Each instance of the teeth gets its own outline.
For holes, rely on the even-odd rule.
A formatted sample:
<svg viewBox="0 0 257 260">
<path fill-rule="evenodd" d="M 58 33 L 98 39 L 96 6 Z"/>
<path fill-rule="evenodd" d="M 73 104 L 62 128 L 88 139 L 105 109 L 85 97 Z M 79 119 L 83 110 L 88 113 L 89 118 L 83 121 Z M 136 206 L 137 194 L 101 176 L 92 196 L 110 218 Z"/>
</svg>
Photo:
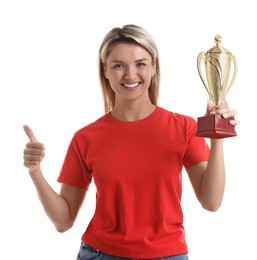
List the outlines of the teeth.
<svg viewBox="0 0 257 260">
<path fill-rule="evenodd" d="M 131 84 L 124 84 L 123 83 L 124 87 L 131 88 L 137 87 L 139 84 L 140 83 L 135 83 Z"/>
</svg>

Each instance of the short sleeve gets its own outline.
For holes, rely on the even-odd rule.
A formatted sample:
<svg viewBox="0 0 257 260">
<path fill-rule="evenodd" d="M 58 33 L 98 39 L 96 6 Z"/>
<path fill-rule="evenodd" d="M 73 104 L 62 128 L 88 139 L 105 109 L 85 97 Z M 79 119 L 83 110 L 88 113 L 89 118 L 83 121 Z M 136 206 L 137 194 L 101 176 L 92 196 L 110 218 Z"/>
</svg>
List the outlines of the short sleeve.
<svg viewBox="0 0 257 260">
<path fill-rule="evenodd" d="M 184 167 L 187 169 L 193 166 L 198 163 L 202 162 L 203 161 L 208 161 L 210 150 L 210 149 L 204 137 L 199 137 L 195 135 L 197 127 L 196 121 L 193 119 L 189 122 L 188 127 L 188 144 L 183 160 Z"/>
<path fill-rule="evenodd" d="M 60 174 L 57 180 L 58 182 L 63 183 L 65 183 L 74 186 L 82 187 L 88 189 L 89 185 L 92 181 L 92 177 L 88 169 L 84 159 L 84 155 L 80 149 L 78 142 L 78 141 L 75 136 L 74 136 L 68 148 L 64 161 Z"/>
</svg>

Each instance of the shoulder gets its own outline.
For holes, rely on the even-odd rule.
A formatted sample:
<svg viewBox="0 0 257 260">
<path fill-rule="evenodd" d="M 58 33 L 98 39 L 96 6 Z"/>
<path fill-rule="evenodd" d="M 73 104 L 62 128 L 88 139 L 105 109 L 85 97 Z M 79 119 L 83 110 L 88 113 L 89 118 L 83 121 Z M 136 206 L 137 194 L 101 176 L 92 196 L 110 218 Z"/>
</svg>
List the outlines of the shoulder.
<svg viewBox="0 0 257 260">
<path fill-rule="evenodd" d="M 196 122 L 196 120 L 192 117 L 188 115 L 186 115 L 179 113 L 170 111 L 166 109 L 159 107 L 161 116 L 162 114 L 163 119 L 170 120 L 174 123 L 181 124 L 195 124 Z"/>
<path fill-rule="evenodd" d="M 169 129 L 169 132 L 173 134 L 176 138 L 182 142 L 191 138 L 193 138 L 196 132 L 197 126 L 196 120 L 193 117 L 179 113 L 173 112 L 170 111 L 162 108 L 161 114 L 162 114 L 160 118 L 161 124 L 165 129 Z"/>
<path fill-rule="evenodd" d="M 106 114 L 104 115 L 93 122 L 92 122 L 76 131 L 74 134 L 74 137 L 78 137 L 78 138 L 85 135 L 89 134 L 93 132 L 95 132 L 100 129 L 100 130 L 103 129 L 106 124 L 108 124 L 109 118 L 109 114 Z"/>
</svg>

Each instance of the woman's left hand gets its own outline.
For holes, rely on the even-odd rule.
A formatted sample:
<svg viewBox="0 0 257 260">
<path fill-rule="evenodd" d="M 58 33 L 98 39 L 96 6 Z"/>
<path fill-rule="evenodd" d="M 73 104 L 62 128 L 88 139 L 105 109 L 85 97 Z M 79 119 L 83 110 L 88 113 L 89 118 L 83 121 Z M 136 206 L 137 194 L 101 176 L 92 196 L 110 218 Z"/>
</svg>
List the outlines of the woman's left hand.
<svg viewBox="0 0 257 260">
<path fill-rule="evenodd" d="M 235 117 L 235 116 L 237 113 L 238 112 L 234 109 L 230 109 L 228 104 L 226 103 L 221 104 L 219 105 L 215 105 L 211 102 L 208 102 L 206 113 L 206 115 L 211 115 L 213 114 L 222 115 L 223 118 Z M 229 121 L 229 123 L 232 125 L 239 125 L 240 122 L 234 118 Z"/>
</svg>

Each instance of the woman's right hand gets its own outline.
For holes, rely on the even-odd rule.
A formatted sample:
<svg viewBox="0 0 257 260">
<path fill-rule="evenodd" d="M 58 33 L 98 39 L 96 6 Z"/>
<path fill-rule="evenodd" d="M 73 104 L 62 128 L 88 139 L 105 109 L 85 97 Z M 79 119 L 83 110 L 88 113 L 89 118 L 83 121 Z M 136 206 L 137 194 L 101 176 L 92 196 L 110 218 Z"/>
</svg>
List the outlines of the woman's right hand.
<svg viewBox="0 0 257 260">
<path fill-rule="evenodd" d="M 40 166 L 41 161 L 42 161 L 45 155 L 45 148 L 43 144 L 41 143 L 39 143 L 30 127 L 26 125 L 25 124 L 23 128 L 30 141 L 26 144 L 26 148 L 24 150 L 24 166 L 28 168 L 30 172 L 33 171 L 37 170 Z"/>
</svg>

